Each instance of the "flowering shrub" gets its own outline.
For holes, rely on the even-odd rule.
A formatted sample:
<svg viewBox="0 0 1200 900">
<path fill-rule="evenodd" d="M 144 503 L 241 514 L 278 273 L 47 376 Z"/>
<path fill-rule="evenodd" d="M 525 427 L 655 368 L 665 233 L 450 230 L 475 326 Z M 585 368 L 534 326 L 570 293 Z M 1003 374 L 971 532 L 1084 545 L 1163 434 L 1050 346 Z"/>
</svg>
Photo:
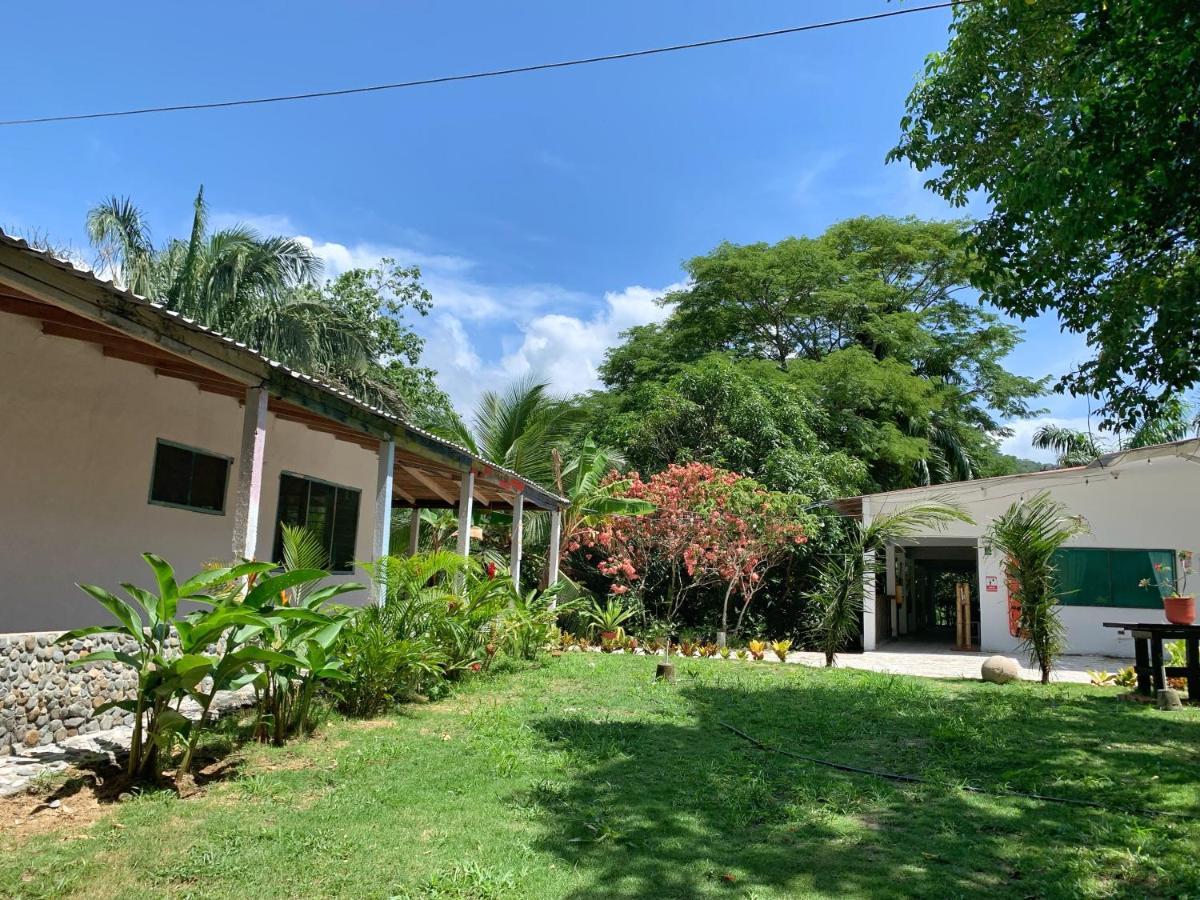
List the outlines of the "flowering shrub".
<svg viewBox="0 0 1200 900">
<path fill-rule="evenodd" d="M 795 496 L 768 491 L 751 479 L 701 463 L 672 466 L 644 481 L 637 472 L 626 476 L 621 496 L 653 502 L 655 510 L 645 516 L 612 516 L 596 525 L 580 528 L 570 538 L 567 550 L 581 553 L 609 583 L 611 594 L 663 592 L 666 618 L 673 621 L 689 596 L 704 588 L 723 589 L 722 629 L 726 628 L 730 603 L 737 601 L 739 626 L 767 571 L 781 559 L 789 546 L 806 542 L 806 521 Z"/>
</svg>

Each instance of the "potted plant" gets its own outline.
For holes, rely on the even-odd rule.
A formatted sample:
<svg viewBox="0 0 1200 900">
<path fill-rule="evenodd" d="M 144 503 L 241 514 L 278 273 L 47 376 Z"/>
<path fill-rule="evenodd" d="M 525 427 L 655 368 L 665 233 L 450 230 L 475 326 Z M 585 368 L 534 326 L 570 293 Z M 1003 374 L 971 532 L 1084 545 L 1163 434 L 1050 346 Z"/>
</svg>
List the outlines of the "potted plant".
<svg viewBox="0 0 1200 900">
<path fill-rule="evenodd" d="M 1188 577 L 1191 573 L 1192 551 L 1180 550 L 1177 554 L 1177 564 L 1173 572 L 1167 573 L 1162 563 L 1154 563 L 1155 578 L 1142 579 L 1139 583 L 1140 587 L 1156 587 L 1163 595 L 1162 602 L 1166 619 L 1172 624 L 1183 625 L 1193 624 L 1195 620 L 1195 597 L 1185 593 Z"/>
<path fill-rule="evenodd" d="M 616 597 L 612 595 L 603 606 L 598 603 L 594 603 L 586 615 L 593 629 L 599 633 L 601 641 L 613 642 L 624 638 L 623 623 L 631 618 L 634 613 L 633 609 L 626 606 Z"/>
</svg>

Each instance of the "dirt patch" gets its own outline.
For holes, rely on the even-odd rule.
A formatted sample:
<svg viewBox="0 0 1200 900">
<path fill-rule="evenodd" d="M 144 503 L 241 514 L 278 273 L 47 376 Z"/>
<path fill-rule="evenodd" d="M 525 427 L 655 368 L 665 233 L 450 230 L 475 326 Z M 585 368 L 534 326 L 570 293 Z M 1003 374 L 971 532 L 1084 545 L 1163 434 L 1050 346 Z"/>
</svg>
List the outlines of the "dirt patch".
<svg viewBox="0 0 1200 900">
<path fill-rule="evenodd" d="M 36 836 L 55 833 L 63 840 L 71 840 L 83 837 L 92 824 L 111 815 L 115 811 L 114 802 L 116 795 L 111 795 L 92 772 L 71 775 L 60 787 L 18 794 L 0 799 L 0 838 L 9 846 L 18 845 Z"/>
<path fill-rule="evenodd" d="M 375 718 L 373 719 L 349 719 L 344 723 L 344 727 L 353 730 L 376 730 L 393 727 L 397 724 L 391 718 Z"/>
<path fill-rule="evenodd" d="M 295 756 L 261 763 L 255 767 L 256 771 L 274 772 L 279 771 L 297 771 L 317 767 L 316 761 L 310 758 Z"/>
</svg>

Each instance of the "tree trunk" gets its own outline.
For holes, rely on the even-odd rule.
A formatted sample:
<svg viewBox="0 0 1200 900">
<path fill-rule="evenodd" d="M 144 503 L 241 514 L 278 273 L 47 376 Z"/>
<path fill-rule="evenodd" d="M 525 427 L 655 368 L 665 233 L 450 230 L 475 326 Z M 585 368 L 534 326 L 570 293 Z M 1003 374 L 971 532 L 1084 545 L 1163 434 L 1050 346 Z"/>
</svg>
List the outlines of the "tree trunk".
<svg viewBox="0 0 1200 900">
<path fill-rule="evenodd" d="M 825 663 L 826 667 L 833 667 L 836 654 L 832 651 L 826 650 L 825 653 L 826 662 Z"/>
<path fill-rule="evenodd" d="M 735 582 L 731 581 L 728 586 L 724 597 L 721 624 L 721 633 L 727 633 L 728 609 L 730 596 Z"/>
</svg>

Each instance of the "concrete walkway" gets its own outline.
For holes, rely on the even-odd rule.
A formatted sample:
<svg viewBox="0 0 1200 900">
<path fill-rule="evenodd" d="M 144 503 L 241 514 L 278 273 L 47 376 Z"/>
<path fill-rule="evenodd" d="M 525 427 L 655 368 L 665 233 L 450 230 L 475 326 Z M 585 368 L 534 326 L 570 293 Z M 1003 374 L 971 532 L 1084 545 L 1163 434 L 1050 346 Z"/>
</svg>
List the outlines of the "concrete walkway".
<svg viewBox="0 0 1200 900">
<path fill-rule="evenodd" d="M 979 678 L 983 661 L 993 654 L 942 648 L 937 645 L 917 642 L 892 642 L 877 649 L 859 654 L 838 654 L 837 666 L 880 672 L 939 678 Z M 1120 659 L 1108 657 L 1071 655 L 1062 657 L 1052 673 L 1052 681 L 1087 683 L 1089 670 L 1114 672 L 1133 663 L 1133 659 Z M 788 654 L 787 662 L 813 666 L 824 666 L 824 656 L 818 653 L 795 652 Z M 1028 666 L 1029 660 L 1021 654 L 1004 654 L 1021 664 L 1021 679 L 1040 680 L 1040 671 Z"/>
</svg>

